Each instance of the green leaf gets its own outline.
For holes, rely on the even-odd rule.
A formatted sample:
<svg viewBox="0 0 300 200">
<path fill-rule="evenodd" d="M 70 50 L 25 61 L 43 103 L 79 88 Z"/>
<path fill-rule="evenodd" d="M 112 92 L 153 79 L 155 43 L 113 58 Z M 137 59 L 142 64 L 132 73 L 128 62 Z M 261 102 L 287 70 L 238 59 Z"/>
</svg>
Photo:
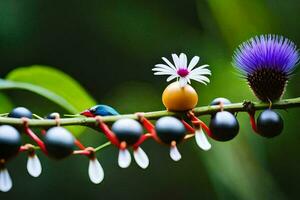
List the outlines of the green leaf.
<svg viewBox="0 0 300 200">
<path fill-rule="evenodd" d="M 13 105 L 7 96 L 2 93 L 0 93 L 0 106 L 1 104 L 0 109 L 0 113 L 4 113 L 13 108 Z"/>
<path fill-rule="evenodd" d="M 50 67 L 34 65 L 35 66 L 23 67 L 19 68 L 9 73 L 6 78 L 8 80 L 0 80 L 0 89 L 17 89 L 26 90 L 37 94 L 44 97 L 65 109 L 67 111 L 74 114 L 79 112 L 96 104 L 95 100 L 87 93 L 81 85 L 68 75 L 56 69 Z M 77 135 L 85 129 L 77 127 L 75 129 L 71 131 Z"/>
<path fill-rule="evenodd" d="M 25 90 L 29 91 L 46 98 L 56 104 L 60 106 L 66 110 L 72 113 L 76 113 L 77 112 L 76 108 L 63 98 L 52 92 L 51 91 L 39 86 L 31 84 L 20 82 L 8 81 L 1 79 L 0 82 L 0 88 L 1 90 L 5 90 L 18 89 Z"/>
<path fill-rule="evenodd" d="M 11 72 L 7 75 L 6 79 L 16 82 L 20 82 L 32 84 L 33 85 L 26 85 L 22 84 L 23 87 L 28 88 L 34 85 L 39 87 L 30 88 L 32 91 L 45 97 L 57 102 L 62 101 L 65 109 L 73 113 L 78 112 L 82 110 L 95 104 L 95 100 L 87 93 L 81 85 L 68 75 L 56 69 L 50 67 L 34 65 L 35 66 L 23 67 L 19 68 Z M 48 90 L 48 94 L 44 89 Z"/>
</svg>

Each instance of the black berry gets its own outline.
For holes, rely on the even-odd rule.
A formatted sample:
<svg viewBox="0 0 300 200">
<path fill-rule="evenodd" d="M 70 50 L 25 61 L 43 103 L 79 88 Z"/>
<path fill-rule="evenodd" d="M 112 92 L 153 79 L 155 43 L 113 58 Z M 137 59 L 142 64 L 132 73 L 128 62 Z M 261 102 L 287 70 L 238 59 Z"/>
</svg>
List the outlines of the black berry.
<svg viewBox="0 0 300 200">
<path fill-rule="evenodd" d="M 186 130 L 184 126 L 181 121 L 174 117 L 172 117 L 166 116 L 168 117 L 163 117 L 158 120 L 157 121 L 155 127 L 156 133 L 157 135 L 163 143 L 170 144 L 171 144 L 172 141 L 176 141 L 178 144 L 181 140 L 182 141 L 186 134 Z"/>
<path fill-rule="evenodd" d="M 0 159 L 4 159 L 6 160 L 16 155 L 18 152 L 21 145 L 21 138 L 20 134 L 14 127 L 7 125 L 4 125 L 0 126 Z"/>
<path fill-rule="evenodd" d="M 8 117 L 16 118 L 20 118 L 25 117 L 31 119 L 32 117 L 32 112 L 26 108 L 24 107 L 16 107 L 18 108 L 14 108 L 9 114 Z"/>
<path fill-rule="evenodd" d="M 227 99 L 222 97 L 218 97 L 220 98 L 215 98 L 210 104 L 211 106 L 216 105 L 220 105 L 222 102 L 225 106 L 227 104 L 231 104 L 230 100 Z"/>
<path fill-rule="evenodd" d="M 260 113 L 260 114 L 257 119 L 257 130 L 259 134 L 265 137 L 272 138 L 270 137 L 274 137 L 278 135 L 282 132 L 283 128 L 283 120 L 282 118 L 279 114 L 272 110 L 268 109 Z"/>
<path fill-rule="evenodd" d="M 115 122 L 112 126 L 112 131 L 113 131 L 120 142 L 125 141 L 128 145 L 132 145 L 136 143 L 139 139 L 143 133 L 143 129 L 139 122 L 138 122 L 135 120 L 127 118 L 123 118 L 125 119 L 120 119 Z"/>
<path fill-rule="evenodd" d="M 49 129 L 46 133 L 45 138 L 45 143 L 49 156 L 50 156 L 57 159 L 61 159 L 71 155 L 75 147 L 74 145 L 75 139 L 73 135 L 66 129 L 61 127 L 54 127 Z"/>
<path fill-rule="evenodd" d="M 225 111 L 223 111 L 215 114 L 211 119 L 210 124 L 209 126 L 212 134 L 211 137 L 216 140 L 221 141 L 227 141 L 232 139 L 238 134 L 239 130 L 239 124 L 237 120 L 233 114 L 229 112 Z"/>
</svg>

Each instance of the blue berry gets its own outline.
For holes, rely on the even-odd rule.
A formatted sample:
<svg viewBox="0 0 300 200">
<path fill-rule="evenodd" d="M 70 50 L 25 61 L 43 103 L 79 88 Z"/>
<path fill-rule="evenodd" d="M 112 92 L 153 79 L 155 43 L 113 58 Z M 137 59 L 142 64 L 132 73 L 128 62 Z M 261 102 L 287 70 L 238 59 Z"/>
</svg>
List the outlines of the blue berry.
<svg viewBox="0 0 300 200">
<path fill-rule="evenodd" d="M 210 104 L 211 106 L 216 105 L 220 105 L 222 102 L 225 106 L 227 104 L 231 104 L 230 100 L 227 99 L 222 97 L 217 97 L 219 98 L 215 98 Z"/>
<path fill-rule="evenodd" d="M 44 118 L 49 119 L 57 119 L 55 118 L 60 117 L 60 114 L 56 112 L 52 112 L 54 113 L 51 113 L 47 116 Z"/>
<path fill-rule="evenodd" d="M 219 98 L 215 98 L 210 104 L 210 106 L 219 105 L 222 103 L 224 104 L 222 105 L 231 104 L 230 100 L 227 99 L 222 97 L 217 97 Z M 213 116 L 217 113 L 214 113 L 210 116 L 215 117 Z M 234 114 L 233 112 L 232 114 Z"/>
<path fill-rule="evenodd" d="M 11 158 L 17 154 L 21 145 L 21 138 L 20 134 L 14 127 L 7 125 L 4 125 L 0 126 L 0 159 L 2 159 L 6 160 Z"/>
<path fill-rule="evenodd" d="M 232 139 L 238 134 L 239 130 L 239 124 L 237 120 L 233 114 L 229 112 L 225 111 L 221 111 L 223 112 L 217 112 L 211 119 L 209 127 L 211 131 L 211 137 L 216 140 L 221 141 L 227 141 Z"/>
<path fill-rule="evenodd" d="M 143 133 L 143 129 L 140 123 L 135 120 L 127 118 L 123 118 L 116 121 L 112 126 L 112 131 L 113 131 L 120 142 L 125 141 L 128 145 L 132 145 L 136 143 L 142 135 Z"/>
<path fill-rule="evenodd" d="M 186 130 L 184 126 L 181 121 L 174 117 L 166 116 L 168 117 L 163 117 L 156 121 L 155 128 L 157 136 L 159 137 L 162 142 L 166 144 L 171 144 L 173 140 L 174 141 L 177 143 L 181 142 L 184 138 L 186 134 Z"/>
<path fill-rule="evenodd" d="M 282 117 L 277 113 L 274 111 L 269 109 L 260 113 L 260 114 L 257 119 L 257 130 L 259 134 L 265 137 L 269 138 L 277 136 L 282 132 L 284 126 Z"/>
<path fill-rule="evenodd" d="M 72 154 L 75 148 L 74 144 L 75 140 L 74 136 L 66 129 L 61 127 L 55 127 L 51 128 L 47 131 L 44 140 L 45 138 L 45 145 L 48 152 L 49 156 L 54 158 L 57 159 L 62 159 Z"/>
<path fill-rule="evenodd" d="M 18 108 L 14 108 L 9 114 L 8 117 L 15 118 L 20 118 L 25 117 L 31 119 L 32 117 L 32 112 L 26 108 L 24 107 L 16 107 Z"/>
</svg>

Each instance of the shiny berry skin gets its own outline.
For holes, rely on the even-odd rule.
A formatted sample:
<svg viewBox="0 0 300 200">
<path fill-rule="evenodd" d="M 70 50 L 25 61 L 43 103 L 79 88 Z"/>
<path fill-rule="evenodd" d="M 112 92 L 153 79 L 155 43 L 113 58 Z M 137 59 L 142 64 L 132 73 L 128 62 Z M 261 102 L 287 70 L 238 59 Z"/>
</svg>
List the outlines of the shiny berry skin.
<svg viewBox="0 0 300 200">
<path fill-rule="evenodd" d="M 163 143 L 167 144 L 171 144 L 173 142 L 171 141 L 176 141 L 176 143 L 180 143 L 184 138 L 186 134 L 186 130 L 184 126 L 181 121 L 174 117 L 167 116 L 161 118 L 156 122 L 155 127 L 156 133 L 159 138 Z"/>
<path fill-rule="evenodd" d="M 210 104 L 210 106 L 219 105 L 221 105 L 222 102 L 224 104 L 222 105 L 231 104 L 231 101 L 227 99 L 222 97 L 217 97 L 219 98 L 215 98 Z M 215 114 L 214 112 L 212 115 L 212 118 Z M 233 112 L 230 113 L 235 114 Z"/>
<path fill-rule="evenodd" d="M 54 113 L 51 113 L 47 116 L 44 118 L 49 119 L 55 119 L 60 117 L 60 114 L 56 112 L 52 112 Z"/>
<path fill-rule="evenodd" d="M 268 109 L 260 113 L 260 114 L 257 119 L 257 131 L 260 135 L 265 137 L 270 138 L 277 136 L 282 132 L 284 126 L 282 117 L 279 114 L 272 110 Z"/>
<path fill-rule="evenodd" d="M 6 160 L 11 158 L 17 154 L 21 145 L 21 137 L 19 132 L 14 127 L 7 125 L 4 125 L 0 126 L 0 159 L 2 159 Z"/>
<path fill-rule="evenodd" d="M 184 111 L 193 109 L 197 104 L 198 100 L 198 95 L 194 88 L 191 86 L 187 84 L 186 86 L 182 87 L 181 88 L 178 81 L 176 81 L 167 86 L 162 95 L 162 99 L 164 106 L 168 109 L 166 110 L 175 111 Z"/>
<path fill-rule="evenodd" d="M 216 140 L 219 141 L 227 141 L 232 139 L 238 134 L 239 130 L 239 124 L 237 120 L 233 114 L 229 112 L 225 111 L 220 111 L 222 112 L 217 112 L 211 119 L 209 127 L 211 131 L 211 137 Z"/>
<path fill-rule="evenodd" d="M 20 118 L 25 117 L 31 119 L 32 117 L 32 113 L 31 111 L 24 107 L 16 107 L 18 108 L 14 108 L 8 115 L 8 117 L 15 118 Z"/>
<path fill-rule="evenodd" d="M 62 159 L 72 154 L 73 150 L 74 150 L 75 146 L 74 144 L 75 140 L 74 136 L 66 129 L 61 127 L 54 127 L 49 129 L 46 133 L 44 140 L 46 148 L 50 157 L 57 159 Z"/>
<path fill-rule="evenodd" d="M 210 104 L 211 106 L 216 105 L 220 105 L 222 103 L 224 104 L 222 105 L 231 104 L 230 100 L 227 99 L 222 97 L 218 97 L 220 98 L 215 98 Z"/>
<path fill-rule="evenodd" d="M 119 141 L 120 142 L 126 141 L 127 145 L 132 145 L 136 143 L 142 135 L 143 133 L 143 129 L 140 123 L 135 120 L 127 118 L 123 118 L 116 121 L 112 126 L 112 130 L 115 134 Z"/>
</svg>

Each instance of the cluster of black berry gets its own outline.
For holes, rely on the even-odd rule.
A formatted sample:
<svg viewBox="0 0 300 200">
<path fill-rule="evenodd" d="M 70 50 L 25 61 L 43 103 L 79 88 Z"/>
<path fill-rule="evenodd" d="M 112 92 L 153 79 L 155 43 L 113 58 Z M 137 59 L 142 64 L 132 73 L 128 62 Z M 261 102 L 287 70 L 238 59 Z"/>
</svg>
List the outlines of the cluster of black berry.
<svg viewBox="0 0 300 200">
<path fill-rule="evenodd" d="M 107 126 L 97 115 L 95 118 L 98 123 L 97 128 L 104 133 L 110 143 L 119 148 L 118 163 L 121 168 L 127 168 L 131 162 L 131 156 L 128 148 L 132 148 L 134 159 L 139 166 L 144 169 L 149 166 L 149 160 L 147 155 L 140 146 L 145 140 L 151 138 L 160 143 L 167 145 L 170 149 L 170 157 L 175 161 L 181 160 L 181 155 L 176 146 L 183 141 L 195 136 L 196 142 L 200 148 L 206 151 L 210 149 L 211 145 L 207 139 L 206 134 L 211 138 L 218 141 L 228 141 L 234 138 L 239 132 L 239 124 L 234 113 L 223 110 L 224 105 L 231 104 L 230 100 L 223 98 L 216 98 L 211 102 L 210 106 L 220 106 L 220 110 L 212 114 L 209 126 L 196 117 L 191 111 L 187 113 L 189 121 L 170 116 L 162 117 L 156 121 L 155 125 L 150 121 L 144 117 L 142 113 L 137 114 L 138 120 L 127 118 L 121 118 L 114 122 L 111 127 Z M 96 150 L 91 147 L 86 147 L 78 140 L 65 128 L 58 126 L 41 130 L 42 140 L 28 127 L 28 120 L 33 117 L 32 112 L 23 107 L 17 107 L 10 112 L 6 117 L 13 118 L 21 118 L 24 122 L 22 126 L 0 125 L 0 191 L 7 192 L 12 186 L 11 179 L 4 164 L 20 152 L 28 152 L 28 158 L 27 167 L 29 174 L 35 177 L 40 176 L 42 169 L 41 164 L 35 152 L 38 148 L 48 156 L 57 159 L 62 159 L 72 154 L 86 155 L 90 160 L 88 172 L 91 181 L 96 184 L 101 182 L 104 177 L 103 169 L 95 155 Z M 283 121 L 279 114 L 269 108 L 260 114 L 256 121 L 255 121 L 253 112 L 250 116 L 253 129 L 262 136 L 269 137 L 273 137 L 280 134 L 283 128 Z M 21 138 L 21 133 L 28 135 L 37 145 L 28 144 L 22 145 Z M 45 118 L 49 120 L 59 120 L 59 113 L 52 113 Z M 148 133 L 143 133 L 145 129 Z M 80 149 L 76 151 L 76 146 Z"/>
<path fill-rule="evenodd" d="M 32 118 L 32 112 L 26 108 L 22 107 L 17 107 L 10 112 L 7 117 L 14 118 L 20 118 L 24 119 L 24 126 L 19 126 L 15 127 L 10 125 L 1 125 L 0 128 L 0 191 L 7 192 L 12 186 L 11 179 L 7 170 L 5 167 L 5 163 L 18 154 L 19 152 L 26 151 L 28 152 L 28 158 L 27 167 L 29 174 L 34 177 L 38 177 L 41 173 L 42 168 L 39 160 L 35 153 L 36 147 L 30 144 L 22 145 L 21 137 L 21 133 L 26 133 L 38 144 L 40 149 L 46 154 L 53 158 L 60 159 L 66 157 L 72 153 L 75 148 L 74 143 L 75 140 L 72 134 L 66 129 L 62 127 L 53 127 L 47 130 L 43 130 L 44 136 L 43 141 L 41 140 L 26 126 L 27 120 Z M 49 118 L 53 117 L 49 114 Z"/>
</svg>

